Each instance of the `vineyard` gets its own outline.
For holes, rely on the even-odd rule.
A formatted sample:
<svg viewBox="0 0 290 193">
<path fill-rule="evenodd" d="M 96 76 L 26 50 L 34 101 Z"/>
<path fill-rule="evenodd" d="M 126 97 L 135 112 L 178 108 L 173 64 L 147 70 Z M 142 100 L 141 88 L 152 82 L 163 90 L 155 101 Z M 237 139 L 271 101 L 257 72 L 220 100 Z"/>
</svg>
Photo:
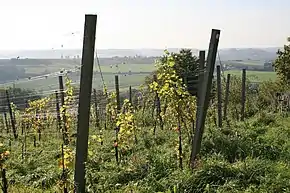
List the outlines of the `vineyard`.
<svg viewBox="0 0 290 193">
<path fill-rule="evenodd" d="M 49 192 L 103 192 L 142 193 L 157 192 L 161 193 L 206 192 L 229 193 L 256 192 L 290 192 L 290 171 L 289 167 L 290 149 L 290 128 L 288 86 L 276 80 L 263 81 L 255 88 L 245 69 L 240 73 L 222 75 L 220 65 L 215 65 L 220 30 L 212 30 L 207 58 L 204 51 L 200 51 L 199 58 L 184 49 L 178 53 L 170 53 L 165 50 L 164 55 L 155 63 L 156 71 L 147 77 L 142 85 L 135 89 L 130 86 L 123 86 L 118 75 L 112 77 L 115 87 L 108 87 L 105 81 L 101 82 L 103 89 L 91 88 L 93 72 L 88 70 L 95 56 L 88 53 L 94 45 L 85 42 L 95 35 L 85 28 L 83 56 L 80 83 L 80 89 L 66 74 L 59 74 L 57 83 L 59 88 L 36 94 L 37 98 L 15 105 L 15 101 L 28 96 L 14 96 L 13 90 L 7 89 L 1 100 L 6 101 L 1 107 L 3 114 L 0 133 L 1 141 L 0 146 L 1 188 L 4 193 Z M 84 27 L 88 27 L 94 23 L 91 19 Z"/>
</svg>

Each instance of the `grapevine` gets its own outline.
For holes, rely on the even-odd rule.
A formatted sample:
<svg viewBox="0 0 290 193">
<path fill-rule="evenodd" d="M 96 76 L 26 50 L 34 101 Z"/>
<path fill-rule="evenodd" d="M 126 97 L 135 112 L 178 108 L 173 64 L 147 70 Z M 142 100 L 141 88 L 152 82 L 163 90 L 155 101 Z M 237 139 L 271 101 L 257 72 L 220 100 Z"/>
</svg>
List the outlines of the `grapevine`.
<svg viewBox="0 0 290 193">
<path fill-rule="evenodd" d="M 63 131 L 63 139 L 65 144 L 68 144 L 69 142 L 69 130 L 71 129 L 72 125 L 72 119 L 73 119 L 70 113 L 69 112 L 69 108 L 70 106 L 73 102 L 73 88 L 71 84 L 73 82 L 67 77 L 64 79 L 66 80 L 65 84 L 67 89 L 65 91 L 64 103 L 61 107 L 60 109 L 61 115 L 61 119 L 64 123 L 65 128 Z M 65 120 L 64 118 L 65 116 Z"/>
<path fill-rule="evenodd" d="M 117 120 L 116 126 L 119 128 L 118 137 L 118 145 L 120 149 L 123 153 L 131 149 L 132 149 L 134 142 L 136 142 L 136 134 L 137 128 L 135 124 L 135 115 L 133 111 L 133 109 L 128 99 L 125 99 L 123 104 L 121 113 L 118 115 Z"/>
<path fill-rule="evenodd" d="M 162 119 L 167 120 L 167 124 L 172 128 L 178 128 L 178 141 L 179 139 L 178 148 L 178 156 L 181 160 L 183 156 L 181 139 L 181 127 L 180 123 L 183 122 L 187 133 L 188 141 L 192 140 L 191 139 L 191 131 L 187 128 L 186 123 L 192 123 L 194 119 L 196 108 L 196 101 L 195 97 L 190 95 L 185 86 L 183 82 L 181 77 L 178 76 L 174 68 L 175 64 L 173 56 L 169 52 L 165 51 L 165 60 L 159 61 L 156 62 L 157 72 L 157 80 L 152 82 L 149 86 L 151 93 L 157 92 L 163 106 L 166 105 L 166 112 L 164 109 L 161 113 Z M 180 166 L 182 169 L 182 165 L 180 162 Z"/>
</svg>

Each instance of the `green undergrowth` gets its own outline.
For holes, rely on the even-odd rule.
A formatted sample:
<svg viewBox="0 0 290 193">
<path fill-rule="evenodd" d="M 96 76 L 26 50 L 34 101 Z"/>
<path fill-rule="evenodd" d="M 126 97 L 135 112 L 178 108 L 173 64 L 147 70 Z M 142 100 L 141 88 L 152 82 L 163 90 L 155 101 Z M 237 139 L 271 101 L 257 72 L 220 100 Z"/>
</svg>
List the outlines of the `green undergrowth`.
<svg viewBox="0 0 290 193">
<path fill-rule="evenodd" d="M 201 156 L 194 171 L 190 170 L 188 166 L 188 151 L 183 158 L 184 170 L 179 169 L 175 148 L 178 135 L 176 131 L 167 130 L 166 128 L 162 131 L 157 128 L 157 135 L 153 135 L 151 128 L 143 128 L 137 137 L 138 141 L 133 150 L 127 154 L 119 165 L 116 164 L 113 145 L 114 133 L 109 131 L 104 132 L 104 142 L 102 146 L 98 141 L 90 140 L 86 179 L 88 192 L 135 192 L 146 193 L 153 192 L 176 193 L 191 192 L 242 193 L 263 193 L 290 192 L 290 158 L 290 118 L 277 114 L 261 113 L 255 117 L 244 122 L 232 122 L 225 124 L 223 129 L 212 127 L 206 128 L 202 144 Z M 22 160 L 21 154 L 21 145 L 12 145 L 12 156 L 7 165 L 10 192 L 60 192 L 57 185 L 62 171 L 57 166 L 57 152 L 53 153 L 48 152 L 57 150 L 61 141 L 57 138 L 48 137 L 44 136 L 39 145 L 39 149 L 35 148 L 32 152 L 39 152 L 29 156 Z M 73 180 L 73 172 L 70 172 L 70 180 Z M 31 140 L 29 148 L 33 148 Z M 188 145 L 184 142 L 186 151 Z"/>
</svg>

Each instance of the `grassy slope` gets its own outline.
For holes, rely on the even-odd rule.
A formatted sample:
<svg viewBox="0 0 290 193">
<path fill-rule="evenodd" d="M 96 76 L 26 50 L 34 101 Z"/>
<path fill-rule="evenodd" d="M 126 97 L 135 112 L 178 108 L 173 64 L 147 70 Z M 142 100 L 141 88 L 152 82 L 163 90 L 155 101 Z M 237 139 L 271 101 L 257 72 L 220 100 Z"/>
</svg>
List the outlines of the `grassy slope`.
<svg viewBox="0 0 290 193">
<path fill-rule="evenodd" d="M 181 192 L 215 192 L 232 193 L 253 192 L 258 193 L 290 192 L 290 171 L 289 167 L 290 149 L 289 139 L 290 135 L 290 118 L 283 118 L 279 115 L 262 115 L 242 123 L 231 123 L 231 127 L 220 130 L 212 126 L 207 127 L 203 141 L 202 158 L 198 163 L 197 169 L 192 173 L 187 169 L 187 162 L 189 154 L 188 146 L 184 146 L 184 171 L 179 170 L 175 149 L 178 136 L 176 132 L 168 129 L 164 131 L 158 130 L 156 138 L 152 134 L 151 127 L 143 128 L 138 135 L 138 143 L 133 154 L 129 155 L 126 162 L 119 165 L 115 165 L 114 150 L 112 143 L 114 136 L 114 132 L 109 130 L 104 133 L 105 137 L 103 146 L 90 137 L 88 169 L 87 183 L 92 192 L 164 192 L 175 187 Z M 37 142 L 38 148 L 33 148 L 31 137 L 27 141 L 27 158 L 21 162 L 21 143 L 13 141 L 11 150 L 12 156 L 8 163 L 9 179 L 14 181 L 15 185 L 10 185 L 12 192 L 46 192 L 53 192 L 57 190 L 57 181 L 61 173 L 56 158 L 60 152 L 61 138 L 48 133 L 54 131 L 48 130 L 46 135 L 45 131 L 41 141 Z M 92 129 L 90 134 L 96 134 L 96 130 Z M 150 117 L 148 117 L 148 124 L 150 124 Z"/>
</svg>

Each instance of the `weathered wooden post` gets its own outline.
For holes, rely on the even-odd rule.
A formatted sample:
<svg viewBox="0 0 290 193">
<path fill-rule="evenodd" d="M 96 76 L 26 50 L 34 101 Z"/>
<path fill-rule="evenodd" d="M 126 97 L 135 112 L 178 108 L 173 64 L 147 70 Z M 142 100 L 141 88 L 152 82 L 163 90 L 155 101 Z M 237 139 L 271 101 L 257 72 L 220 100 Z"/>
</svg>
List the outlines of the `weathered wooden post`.
<svg viewBox="0 0 290 193">
<path fill-rule="evenodd" d="M 245 115 L 245 110 L 246 94 L 246 69 L 243 69 L 242 72 L 242 86 L 241 101 L 241 121 L 244 121 Z"/>
<path fill-rule="evenodd" d="M 16 127 L 15 119 L 12 109 L 10 100 L 8 90 L 6 90 L 6 92 L 7 104 L 10 116 L 12 129 L 15 140 L 16 139 L 18 138 Z"/>
<path fill-rule="evenodd" d="M 59 98 L 58 93 L 59 92 L 55 91 L 56 106 L 57 118 L 58 127 L 58 131 L 61 131 L 62 127 L 61 120 L 60 111 Z"/>
<path fill-rule="evenodd" d="M 196 118 L 198 118 L 200 110 L 201 107 L 199 106 L 201 105 L 200 100 L 201 102 L 200 96 L 203 84 L 204 77 L 205 71 L 205 51 L 200 51 L 199 54 L 199 66 L 198 83 L 197 100 L 197 105 Z"/>
<path fill-rule="evenodd" d="M 117 113 L 120 113 L 121 109 L 120 99 L 119 86 L 119 80 L 118 75 L 115 75 L 115 88 L 116 92 L 117 108 Z M 117 164 L 119 164 L 119 159 L 118 144 L 118 139 L 119 127 L 116 127 L 115 130 L 115 139 L 114 144 L 115 152 L 115 156 Z"/>
<path fill-rule="evenodd" d="M 132 106 L 133 106 L 132 101 L 132 88 L 133 87 L 129 86 L 129 101 Z"/>
<path fill-rule="evenodd" d="M 96 124 L 96 128 L 100 129 L 100 123 L 99 112 L 97 98 L 97 93 L 96 89 L 93 89 L 94 103 L 95 110 Z"/>
<path fill-rule="evenodd" d="M 161 104 L 159 96 L 156 90 L 155 94 L 155 98 L 154 105 L 156 108 L 157 118 L 159 121 L 160 127 L 162 131 L 163 129 L 163 120 L 161 114 Z M 153 79 L 156 83 L 158 81 L 157 79 L 157 75 L 155 74 L 153 75 Z M 156 123 L 154 129 L 154 135 L 156 132 L 155 127 L 156 129 Z"/>
<path fill-rule="evenodd" d="M 121 105 L 120 98 L 119 83 L 119 79 L 118 75 L 115 75 L 115 82 L 116 96 L 117 104 L 117 108 L 118 114 L 121 110 Z"/>
<path fill-rule="evenodd" d="M 227 109 L 229 101 L 229 95 L 230 83 L 230 79 L 231 75 L 229 74 L 227 74 L 226 86 L 225 95 L 224 111 L 224 117 L 223 115 L 224 120 L 227 120 Z"/>
<path fill-rule="evenodd" d="M 222 93 L 221 78 L 221 66 L 219 65 L 217 65 L 217 93 L 218 105 L 217 103 L 218 107 L 218 127 L 222 128 Z"/>
<path fill-rule="evenodd" d="M 191 157 L 190 164 L 191 162 L 191 166 L 193 169 L 195 165 L 195 161 L 200 151 L 202 137 L 204 129 L 205 119 L 207 114 L 207 110 L 209 105 L 209 101 L 211 92 L 212 85 L 212 81 L 216 58 L 220 34 L 220 30 L 214 29 L 213 28 L 211 35 L 208 54 L 207 59 L 206 71 L 203 82 L 203 88 L 200 92 L 200 103 L 201 109 L 199 113 L 199 117 L 197 119 L 197 126 L 195 130 L 194 138 L 192 142 L 192 148 Z"/>
<path fill-rule="evenodd" d="M 6 112 L 4 112 L 4 117 L 6 128 L 7 134 L 9 134 L 10 130 L 8 121 Z"/>
<path fill-rule="evenodd" d="M 62 128 L 64 129 L 62 131 L 63 135 L 63 139 L 66 146 L 69 143 L 68 138 L 68 133 L 67 133 L 68 131 L 66 123 L 67 122 L 66 115 L 66 109 L 64 108 L 65 106 L 65 94 L 63 81 L 63 77 L 61 76 L 59 76 L 59 88 L 60 92 L 61 104 L 63 108 L 61 114 L 62 114 L 63 124 Z"/>
<path fill-rule="evenodd" d="M 74 179 L 76 191 L 78 193 L 85 193 L 85 162 L 87 161 L 88 147 L 89 124 L 90 112 L 91 91 L 92 87 L 92 81 L 94 61 L 95 41 L 96 27 L 97 19 L 97 15 L 85 15 L 84 35 L 83 42 L 82 61 L 80 83 L 80 89 L 79 98 L 78 115 L 77 132 L 76 149 L 76 153 L 75 170 Z"/>
</svg>

